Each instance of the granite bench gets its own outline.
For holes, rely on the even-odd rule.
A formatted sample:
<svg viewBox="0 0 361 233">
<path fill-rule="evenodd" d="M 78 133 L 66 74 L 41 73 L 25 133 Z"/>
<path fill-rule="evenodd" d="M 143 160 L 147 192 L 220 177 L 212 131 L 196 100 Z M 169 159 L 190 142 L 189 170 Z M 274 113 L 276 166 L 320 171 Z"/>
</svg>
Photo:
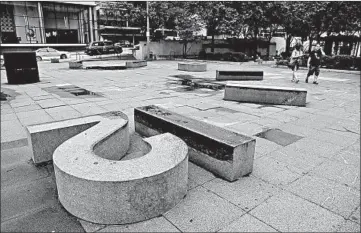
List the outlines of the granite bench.
<svg viewBox="0 0 361 233">
<path fill-rule="evenodd" d="M 135 130 L 140 134 L 146 136 L 153 136 L 159 134 L 168 132 L 184 140 L 188 146 L 189 150 L 189 159 L 196 164 L 229 181 L 233 181 L 252 172 L 255 148 L 255 139 L 203 122 L 187 117 L 153 105 L 134 108 L 134 116 Z"/>
<path fill-rule="evenodd" d="M 123 161 L 119 159 L 125 156 L 129 146 L 129 136 L 128 121 L 127 116 L 119 112 L 112 112 L 101 115 L 31 126 L 28 127 L 29 139 L 33 144 L 34 157 L 40 157 L 39 161 L 53 159 L 54 169 L 59 200 L 65 209 L 73 215 L 87 221 L 102 224 L 124 224 L 142 221 L 158 216 L 169 210 L 181 201 L 187 193 L 188 175 L 188 149 L 186 144 L 179 138 L 168 133 L 144 139 L 149 147 L 149 153 L 141 157 Z M 46 151 L 38 151 L 36 144 L 45 146 Z M 50 146 L 46 143 L 55 143 Z"/>
<path fill-rule="evenodd" d="M 184 71 L 197 72 L 203 72 L 207 70 L 207 64 L 205 63 L 178 63 L 178 70 Z"/>
<path fill-rule="evenodd" d="M 242 102 L 264 104 L 285 105 L 302 106 L 306 106 L 306 102 L 307 90 L 303 88 L 280 87 L 274 86 L 247 85 L 235 84 L 227 84 L 225 88 L 224 100 L 228 100 Z"/>
<path fill-rule="evenodd" d="M 254 81 L 263 80 L 263 71 L 221 71 L 217 70 L 216 73 L 216 80 L 221 81 L 231 80 L 240 81 Z"/>
<path fill-rule="evenodd" d="M 147 61 L 143 60 L 137 60 L 135 61 L 127 61 L 126 63 L 126 67 L 129 68 L 135 68 L 147 66 Z"/>
</svg>

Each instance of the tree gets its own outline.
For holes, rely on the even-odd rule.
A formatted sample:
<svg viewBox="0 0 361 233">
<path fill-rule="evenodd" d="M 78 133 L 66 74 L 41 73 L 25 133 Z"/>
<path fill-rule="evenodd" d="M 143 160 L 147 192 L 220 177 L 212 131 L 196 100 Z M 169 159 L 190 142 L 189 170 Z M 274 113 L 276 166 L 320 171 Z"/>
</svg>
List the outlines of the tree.
<svg viewBox="0 0 361 233">
<path fill-rule="evenodd" d="M 190 12 L 198 15 L 202 19 L 205 24 L 207 28 L 207 33 L 211 34 L 212 38 L 211 51 L 214 52 L 214 36 L 221 34 L 232 33 L 234 27 L 237 21 L 237 11 L 224 2 L 221 1 L 217 2 L 211 2 L 205 1 L 203 2 L 189 2 L 189 7 Z"/>
</svg>

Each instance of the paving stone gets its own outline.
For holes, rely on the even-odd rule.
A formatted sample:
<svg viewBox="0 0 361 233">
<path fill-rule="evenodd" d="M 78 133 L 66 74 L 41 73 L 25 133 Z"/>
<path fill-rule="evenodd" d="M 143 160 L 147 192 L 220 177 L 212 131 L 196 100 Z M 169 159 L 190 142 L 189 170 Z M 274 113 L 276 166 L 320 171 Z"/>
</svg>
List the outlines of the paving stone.
<svg viewBox="0 0 361 233">
<path fill-rule="evenodd" d="M 221 230 L 218 232 L 278 232 L 278 231 L 264 223 L 259 220 L 248 214 L 244 214 L 241 218 L 237 219 Z"/>
<path fill-rule="evenodd" d="M 279 192 L 278 188 L 252 176 L 248 177 L 243 177 L 239 180 L 234 182 L 228 182 L 218 178 L 204 184 L 203 187 L 215 193 L 223 198 L 240 207 L 244 210 L 248 211 L 252 209 L 272 196 Z"/>
<path fill-rule="evenodd" d="M 360 206 L 358 206 L 357 210 L 353 212 L 353 213 L 349 218 L 350 220 L 358 223 L 359 225 L 360 223 Z"/>
<path fill-rule="evenodd" d="M 199 110 L 195 108 L 187 106 L 181 106 L 183 107 L 179 107 L 173 110 L 175 111 L 175 112 L 179 114 L 184 114 L 186 115 L 190 113 L 198 112 Z"/>
<path fill-rule="evenodd" d="M 68 106 L 56 106 L 58 107 L 54 107 L 46 109 L 45 110 L 48 114 L 53 115 L 57 114 L 61 112 L 71 111 L 75 111 L 74 110 L 72 107 Z"/>
<path fill-rule="evenodd" d="M 287 146 L 284 150 L 289 152 L 293 151 L 297 151 L 303 153 L 311 154 L 319 156 L 319 157 L 330 158 L 335 154 L 341 151 L 343 147 L 333 144 L 326 142 L 320 141 L 310 138 L 303 138 L 292 144 Z"/>
<path fill-rule="evenodd" d="M 272 197 L 249 213 L 264 222 L 265 222 L 277 230 L 283 232 L 328 232 L 335 231 L 337 227 L 344 219 L 340 216 L 336 215 L 321 207 L 300 198 L 290 193 L 283 192 L 276 196 Z"/>
<path fill-rule="evenodd" d="M 321 206 L 346 218 L 350 216 L 360 204 L 360 194 L 358 190 L 352 189 L 348 187 L 326 179 L 308 176 L 306 175 L 288 186 L 287 189 L 293 193 L 308 200 Z"/>
<path fill-rule="evenodd" d="M 256 153 L 261 154 L 259 155 L 264 155 L 279 149 L 284 147 L 282 147 L 282 146 L 270 141 L 263 138 L 258 137 L 254 137 L 256 138 L 256 147 L 255 149 Z"/>
<path fill-rule="evenodd" d="M 332 160 L 334 160 L 348 165 L 352 165 L 358 167 L 360 166 L 360 151 L 356 152 L 350 147 L 348 148 L 335 154 L 332 158 Z"/>
<path fill-rule="evenodd" d="M 239 123 L 235 120 L 230 119 L 225 116 L 220 116 L 216 117 L 212 117 L 204 119 L 201 120 L 207 123 L 215 125 L 221 127 L 229 125 L 232 125 L 237 123 Z"/>
<path fill-rule="evenodd" d="M 8 149 L 4 149 L 2 146 L 1 155 L 1 166 L 4 167 L 11 165 L 11 164 L 22 163 L 29 161 L 31 158 L 31 148 L 27 146 L 23 146 L 21 147 Z"/>
<path fill-rule="evenodd" d="M 36 180 L 47 177 L 50 175 L 46 167 L 35 167 L 30 158 L 29 160 L 23 163 L 19 163 L 8 165 L 7 166 L 3 165 L 1 167 L 1 183 L 2 187 L 6 187 L 11 185 L 21 183 L 19 182 L 24 183 Z"/>
<path fill-rule="evenodd" d="M 59 121 L 69 119 L 82 117 L 82 114 L 81 114 L 75 110 L 70 110 L 72 111 L 65 111 L 54 113 L 50 113 L 50 115 L 55 121 Z"/>
<path fill-rule="evenodd" d="M 245 213 L 244 211 L 212 193 L 201 187 L 197 187 L 188 192 L 186 198 L 175 207 L 163 215 L 181 231 L 192 232 L 204 232 L 211 231 L 213 232 L 221 229 L 234 220 L 238 218 Z"/>
<path fill-rule="evenodd" d="M 238 123 L 230 125 L 225 126 L 225 128 L 238 133 L 250 136 L 252 136 L 263 131 L 265 128 L 262 126 L 258 124 L 250 122 L 246 122 L 244 123 Z"/>
<path fill-rule="evenodd" d="M 102 229 L 106 227 L 107 225 L 100 224 L 88 222 L 89 221 L 85 221 L 81 219 L 78 219 L 78 220 L 85 231 L 86 232 L 95 232 Z"/>
<path fill-rule="evenodd" d="M 120 225 L 109 225 L 106 227 L 96 232 L 180 232 L 179 230 L 163 217 L 157 217 L 159 218 L 154 218 L 147 221 L 140 222 L 132 224 Z"/>
<path fill-rule="evenodd" d="M 36 124 L 40 124 L 48 122 L 51 122 L 55 120 L 51 117 L 51 116 L 47 114 L 48 115 L 43 114 L 45 115 L 40 115 L 37 117 L 33 117 L 21 118 L 20 121 L 24 126 L 27 126 Z"/>
<path fill-rule="evenodd" d="M 292 182 L 304 175 L 305 172 L 300 169 L 293 166 L 276 160 L 265 156 L 254 161 L 253 170 L 252 175 L 265 181 L 275 185 L 287 185 Z"/>
<path fill-rule="evenodd" d="M 36 110 L 28 111 L 24 112 L 20 112 L 16 113 L 16 114 L 19 119 L 30 118 L 35 118 L 37 117 L 46 115 L 49 116 L 47 112 L 43 109 L 40 109 Z"/>
<path fill-rule="evenodd" d="M 16 114 L 12 113 L 8 113 L 10 114 L 1 114 L 1 119 L 2 123 L 4 121 L 10 121 L 16 119 L 17 119 L 17 118 Z"/>
<path fill-rule="evenodd" d="M 40 110 L 42 108 L 39 105 L 35 104 L 31 105 L 29 105 L 21 107 L 14 108 L 14 112 L 18 113 L 21 112 L 27 112 L 36 110 Z"/>
<path fill-rule="evenodd" d="M 188 176 L 190 180 L 191 180 L 198 185 L 201 185 L 205 183 L 214 179 L 215 179 L 215 176 L 210 172 L 198 166 L 191 162 L 189 162 L 188 171 Z"/>
<path fill-rule="evenodd" d="M 343 184 L 353 187 L 359 190 L 360 190 L 360 167 L 355 167 L 355 166 L 335 161 L 327 160 L 319 166 L 317 167 L 309 173 L 312 176 L 323 177 L 337 182 Z"/>
<path fill-rule="evenodd" d="M 29 98 L 30 99 L 14 102 L 16 101 L 11 101 L 10 104 L 13 108 L 15 108 L 27 106 L 36 104 L 35 101 L 34 101 Z"/>
<path fill-rule="evenodd" d="M 49 207 L 27 215 L 16 218 L 6 222 L 1 222 L 1 231 L 4 232 L 59 232 L 84 232 L 84 230 L 79 223 L 76 218 L 68 214 L 64 209 L 60 207 Z"/>
<path fill-rule="evenodd" d="M 4 110 L 2 106 L 1 109 L 1 115 L 6 114 L 10 114 L 14 112 L 15 111 L 11 108 L 5 109 L 4 107 Z"/>
<path fill-rule="evenodd" d="M 43 108 L 43 109 L 56 107 L 60 106 L 64 106 L 66 104 L 58 99 L 52 98 L 54 99 L 50 99 L 40 100 L 36 102 Z"/>
<path fill-rule="evenodd" d="M 31 182 L 26 182 L 26 184 L 20 185 L 16 185 L 16 181 L 13 182 L 14 185 L 5 187 L 2 184 L 1 193 L 1 220 L 3 226 L 3 221 L 5 221 L 15 217 L 29 213 L 31 211 L 47 206 L 51 206 L 57 203 L 57 198 L 56 185 L 54 181 L 51 177 L 46 177 L 48 178 L 41 179 Z M 28 231 L 30 228 L 28 225 Z"/>
<path fill-rule="evenodd" d="M 348 220 L 346 221 L 342 224 L 340 224 L 340 226 L 337 230 L 337 232 L 360 232 L 360 224 L 355 223 L 351 221 Z"/>
<path fill-rule="evenodd" d="M 76 111 L 80 112 L 83 116 L 89 115 L 93 115 L 102 113 L 107 112 L 107 110 L 96 105 L 97 104 L 91 103 L 83 103 L 85 104 L 81 104 L 71 105 L 72 109 L 73 107 Z"/>
</svg>

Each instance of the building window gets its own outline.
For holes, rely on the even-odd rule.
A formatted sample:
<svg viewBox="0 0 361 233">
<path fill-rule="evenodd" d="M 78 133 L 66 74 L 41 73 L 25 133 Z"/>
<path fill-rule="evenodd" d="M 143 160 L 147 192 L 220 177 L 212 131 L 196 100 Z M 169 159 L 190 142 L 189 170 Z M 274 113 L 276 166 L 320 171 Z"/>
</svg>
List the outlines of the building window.
<svg viewBox="0 0 361 233">
<path fill-rule="evenodd" d="M 89 7 L 83 5 L 67 4 L 48 2 L 40 2 L 43 15 L 43 20 L 39 14 L 38 2 L 32 2 L 28 1 L 24 2 L 6 1 L 0 1 L 0 35 L 1 43 L 84 43 L 88 43 L 89 33 Z"/>
</svg>

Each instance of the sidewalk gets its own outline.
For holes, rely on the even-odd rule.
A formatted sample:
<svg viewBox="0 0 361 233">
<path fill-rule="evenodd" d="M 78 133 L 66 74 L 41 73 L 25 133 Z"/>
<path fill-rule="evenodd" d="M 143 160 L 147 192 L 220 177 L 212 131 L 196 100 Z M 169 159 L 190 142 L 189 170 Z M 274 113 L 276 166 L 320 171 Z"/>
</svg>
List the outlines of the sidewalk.
<svg viewBox="0 0 361 233">
<path fill-rule="evenodd" d="M 352 73 L 322 72 L 318 85 L 307 84 L 302 81 L 297 84 L 291 82 L 291 70 L 253 63 L 207 62 L 207 72 L 185 72 L 177 70 L 179 61 L 149 61 L 147 67 L 125 70 L 70 70 L 67 62 L 60 63 L 38 62 L 41 82 L 27 85 L 8 85 L 5 71 L 1 69 L 1 90 L 15 97 L 8 101 L 1 101 L 1 232 L 53 231 L 72 232 L 165 232 L 217 232 L 263 232 L 267 231 L 278 232 L 360 232 L 360 75 Z M 52 163 L 37 168 L 32 164 L 25 126 L 62 120 L 117 110 L 122 111 L 129 116 L 131 132 L 134 134 L 133 107 L 156 104 L 181 114 L 243 134 L 253 136 L 257 139 L 253 172 L 248 176 L 231 183 L 216 177 L 211 173 L 189 162 L 189 190 L 185 199 L 174 208 L 159 217 L 139 223 L 123 225 L 105 225 L 89 223 L 71 216 L 58 201 Z M 190 90 L 178 83 L 173 75 L 189 75 L 207 80 L 215 80 L 216 70 L 264 70 L 264 81 L 246 82 L 252 84 L 307 88 L 307 107 L 275 106 L 223 101 L 224 90 L 196 89 Z M 273 140 L 254 136 L 267 128 L 276 128 L 299 137 L 287 145 L 282 145 Z M 77 96 L 59 92 L 57 88 L 69 84 L 83 88 L 94 94 Z M 299 70 L 300 76 L 306 75 L 306 70 Z"/>
</svg>

